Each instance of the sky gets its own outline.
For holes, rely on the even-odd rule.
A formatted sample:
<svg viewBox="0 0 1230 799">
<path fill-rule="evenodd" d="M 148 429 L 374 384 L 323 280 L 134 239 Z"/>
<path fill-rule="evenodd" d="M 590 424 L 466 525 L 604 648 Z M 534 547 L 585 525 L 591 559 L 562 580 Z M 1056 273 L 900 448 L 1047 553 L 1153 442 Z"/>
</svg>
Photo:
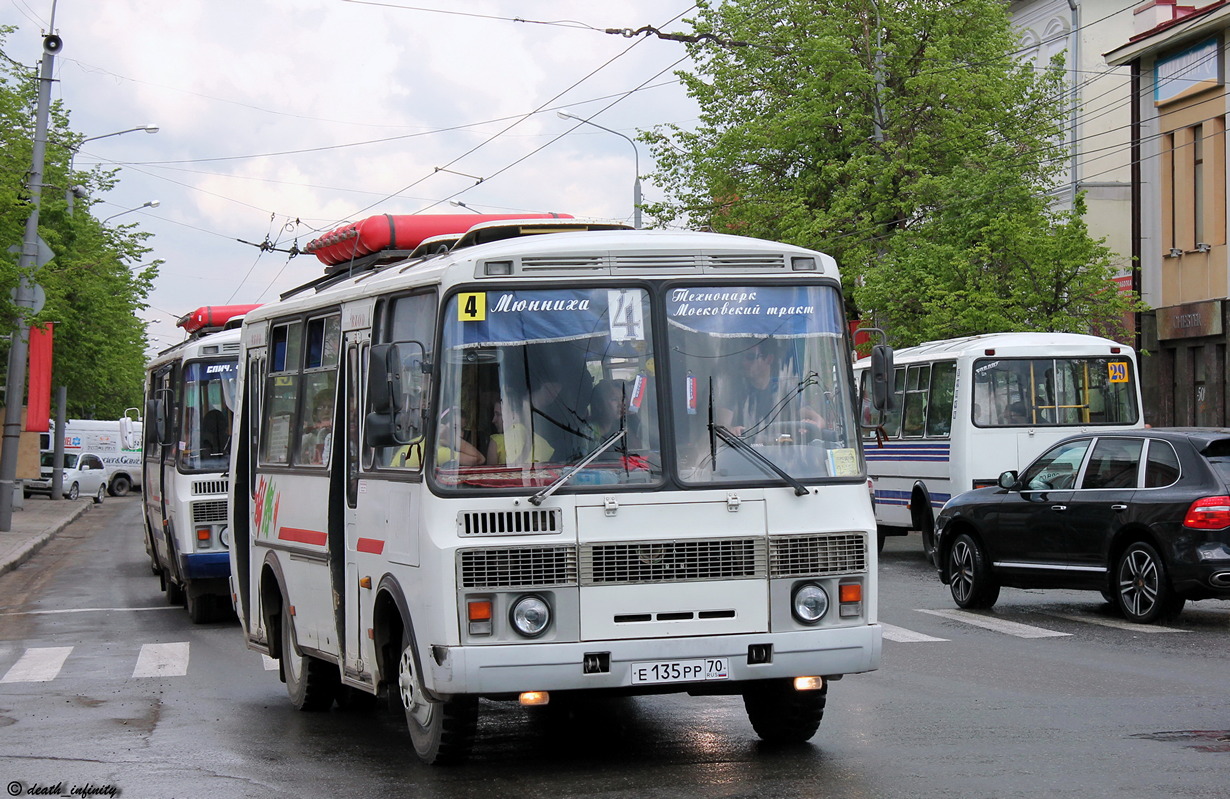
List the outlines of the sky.
<svg viewBox="0 0 1230 799">
<path fill-rule="evenodd" d="M 280 293 L 319 277 L 323 265 L 313 256 L 259 249 L 264 241 L 283 251 L 344 224 L 378 214 L 559 212 L 631 222 L 634 176 L 654 171 L 648 147 L 556 114 L 562 109 L 631 138 L 659 124 L 695 125 L 698 110 L 673 73 L 689 66 L 683 44 L 654 37 L 606 34 L 607 28 L 688 33 L 694 7 L 688 0 L 391 0 L 0 0 L 0 24 L 19 27 L 4 44 L 5 56 L 36 67 L 51 23 L 64 44 L 56 59 L 53 98 L 64 103 L 73 130 L 89 138 L 76 155 L 75 167 L 120 166 L 119 184 L 90 209 L 111 225 L 134 223 L 152 235 L 145 261 L 164 260 L 144 313 L 153 353 L 185 338 L 175 320 L 201 306 L 275 301 Z M 652 180 L 643 181 L 646 202 L 662 197 Z M 152 124 L 160 130 L 107 135 Z"/>
</svg>

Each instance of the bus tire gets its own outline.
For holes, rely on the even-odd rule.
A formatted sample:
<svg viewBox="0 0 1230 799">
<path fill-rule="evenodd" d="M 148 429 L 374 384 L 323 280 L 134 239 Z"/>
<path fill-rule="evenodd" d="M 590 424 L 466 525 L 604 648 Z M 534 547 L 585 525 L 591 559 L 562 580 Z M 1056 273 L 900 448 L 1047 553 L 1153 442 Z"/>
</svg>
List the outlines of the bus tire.
<svg viewBox="0 0 1230 799">
<path fill-rule="evenodd" d="M 115 497 L 122 497 L 128 494 L 132 485 L 131 481 L 126 475 L 120 474 L 114 476 L 109 487 L 109 493 Z"/>
<path fill-rule="evenodd" d="M 406 716 L 407 725 L 416 754 L 424 763 L 431 765 L 450 765 L 464 762 L 469 755 L 477 725 L 477 699 L 470 696 L 459 696 L 443 701 L 433 700 L 425 693 L 414 652 L 414 644 L 408 627 L 403 630 L 402 647 L 397 666 L 397 693 Z"/>
<path fill-rule="evenodd" d="M 191 589 L 185 592 L 186 610 L 193 624 L 203 624 L 213 621 L 215 616 L 215 596 L 208 594 L 195 594 Z"/>
<path fill-rule="evenodd" d="M 812 739 L 822 720 L 826 703 L 828 684 L 826 680 L 821 689 L 813 691 L 799 691 L 794 688 L 792 679 L 757 681 L 743 691 L 743 699 L 746 712 L 754 730 L 761 739 L 771 744 L 800 744 Z"/>
<path fill-rule="evenodd" d="M 307 712 L 326 711 L 332 707 L 341 683 L 336 667 L 319 659 L 302 654 L 294 640 L 292 623 L 287 605 L 284 601 L 280 625 L 281 645 L 281 668 L 291 703 L 296 709 Z"/>
</svg>

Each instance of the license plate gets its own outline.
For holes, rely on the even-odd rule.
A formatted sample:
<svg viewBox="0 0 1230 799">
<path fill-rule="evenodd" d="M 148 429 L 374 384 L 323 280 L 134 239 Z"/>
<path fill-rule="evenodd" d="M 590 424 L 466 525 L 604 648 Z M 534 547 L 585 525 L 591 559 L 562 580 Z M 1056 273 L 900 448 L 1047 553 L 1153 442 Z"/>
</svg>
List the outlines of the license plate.
<svg viewBox="0 0 1230 799">
<path fill-rule="evenodd" d="M 707 658 L 696 660 L 665 661 L 632 663 L 631 668 L 631 684 L 669 683 L 729 679 L 728 658 Z"/>
</svg>

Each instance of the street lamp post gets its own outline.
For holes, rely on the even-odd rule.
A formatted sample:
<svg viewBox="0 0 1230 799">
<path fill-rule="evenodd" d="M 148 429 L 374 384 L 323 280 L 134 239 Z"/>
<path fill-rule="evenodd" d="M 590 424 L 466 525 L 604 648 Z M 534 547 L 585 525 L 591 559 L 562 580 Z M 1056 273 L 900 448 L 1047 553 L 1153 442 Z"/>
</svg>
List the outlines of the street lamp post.
<svg viewBox="0 0 1230 799">
<path fill-rule="evenodd" d="M 156 200 L 150 200 L 139 206 L 122 211 L 105 218 L 100 223 L 104 224 L 108 221 L 122 215 L 148 207 L 155 208 L 160 205 L 160 201 Z"/>
<path fill-rule="evenodd" d="M 634 204 L 634 228 L 641 229 L 641 184 L 639 164 L 639 151 L 633 139 L 622 133 L 600 125 L 588 119 L 582 118 L 560 109 L 556 114 L 562 119 L 569 119 L 595 127 L 623 138 L 632 146 L 634 152 L 636 175 L 633 192 Z"/>
<path fill-rule="evenodd" d="M 68 173 L 71 179 L 74 169 L 75 156 L 82 145 L 91 141 L 141 131 L 151 134 L 159 132 L 159 126 L 152 124 L 136 127 L 101 135 L 84 138 L 71 149 L 69 168 Z M 74 199 L 87 197 L 84 186 L 75 185 L 66 189 L 65 195 L 68 213 L 71 217 L 73 211 Z"/>
</svg>

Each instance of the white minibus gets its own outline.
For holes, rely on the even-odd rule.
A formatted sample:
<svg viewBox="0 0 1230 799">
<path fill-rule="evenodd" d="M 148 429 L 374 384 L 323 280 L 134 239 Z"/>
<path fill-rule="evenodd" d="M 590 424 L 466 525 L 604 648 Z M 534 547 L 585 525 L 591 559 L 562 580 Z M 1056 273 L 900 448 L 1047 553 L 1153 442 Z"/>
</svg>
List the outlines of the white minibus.
<svg viewBox="0 0 1230 799">
<path fill-rule="evenodd" d="M 920 531 L 924 550 L 930 552 L 935 514 L 951 497 L 971 489 L 995 484 L 1000 472 L 1019 468 L 1060 438 L 1083 431 L 1143 427 L 1136 355 L 1132 348 L 1109 339 L 1083 334 L 1019 332 L 988 334 L 926 343 L 895 351 L 895 399 L 890 410 L 874 413 L 864 401 L 863 436 L 869 475 L 874 483 L 874 500 L 880 547 L 886 536 Z M 869 357 L 854 365 L 865 398 L 869 392 Z"/>
<path fill-rule="evenodd" d="M 874 522 L 859 438 L 849 339 L 837 266 L 828 255 L 785 244 L 708 233 L 629 230 L 616 222 L 471 220 L 476 226 L 429 256 L 338 255 L 325 275 L 246 315 L 243 323 L 230 518 L 233 598 L 249 647 L 277 659 L 293 705 L 309 711 L 384 693 L 403 711 L 416 755 L 428 764 L 461 760 L 470 749 L 481 699 L 540 705 L 587 695 L 686 694 L 742 696 L 753 731 L 772 742 L 805 742 L 820 724 L 830 683 L 879 664 Z M 372 225 L 407 251 L 416 246 L 399 217 L 378 217 Z M 417 237 L 453 234 L 419 215 Z"/>
</svg>

